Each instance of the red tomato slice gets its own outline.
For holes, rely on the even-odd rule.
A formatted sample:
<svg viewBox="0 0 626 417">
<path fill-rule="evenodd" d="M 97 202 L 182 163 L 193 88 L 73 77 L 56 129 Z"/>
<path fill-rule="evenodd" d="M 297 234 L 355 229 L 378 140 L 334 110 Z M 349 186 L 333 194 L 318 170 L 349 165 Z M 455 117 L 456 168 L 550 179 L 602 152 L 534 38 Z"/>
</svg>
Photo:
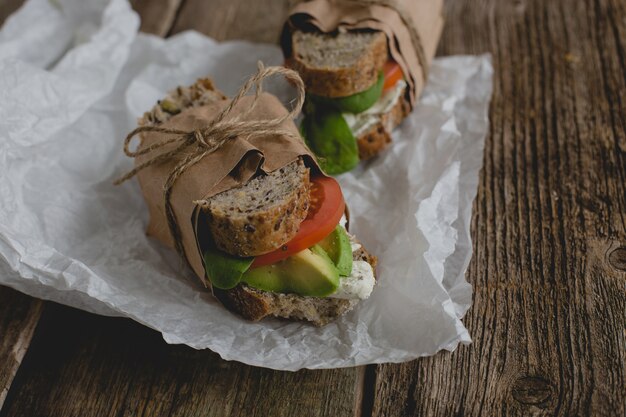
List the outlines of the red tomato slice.
<svg viewBox="0 0 626 417">
<path fill-rule="evenodd" d="M 256 257 L 251 266 L 253 268 L 275 263 L 316 244 L 325 238 L 335 229 L 345 210 L 345 204 L 339 184 L 333 178 L 323 177 L 316 177 L 311 180 L 310 205 L 306 219 L 301 223 L 300 228 L 295 237 L 280 248 L 272 252 Z"/>
<path fill-rule="evenodd" d="M 392 60 L 388 60 L 385 64 L 383 69 L 384 77 L 384 82 L 383 91 L 389 90 L 394 87 L 399 80 L 403 79 L 403 75 L 402 71 L 400 67 L 396 62 Z"/>
</svg>

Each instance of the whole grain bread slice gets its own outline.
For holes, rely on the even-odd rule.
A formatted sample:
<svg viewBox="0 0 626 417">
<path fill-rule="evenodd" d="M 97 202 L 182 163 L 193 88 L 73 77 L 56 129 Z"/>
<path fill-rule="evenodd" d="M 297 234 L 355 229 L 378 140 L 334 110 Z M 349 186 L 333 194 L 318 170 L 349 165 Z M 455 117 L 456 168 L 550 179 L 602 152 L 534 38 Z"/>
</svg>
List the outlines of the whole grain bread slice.
<svg viewBox="0 0 626 417">
<path fill-rule="evenodd" d="M 203 210 L 207 214 L 209 230 L 199 232 L 210 233 L 214 242 L 218 248 L 230 254 L 243 257 L 260 255 L 275 250 L 294 237 L 307 214 L 309 205 L 309 169 L 299 159 L 267 175 L 261 174 L 239 187 L 218 194 L 206 200 Z M 210 79 L 205 78 L 188 87 L 179 87 L 171 91 L 139 120 L 139 125 L 160 125 L 185 109 L 209 104 L 221 100 L 225 100 L 226 96 L 217 90 Z"/>
<path fill-rule="evenodd" d="M 295 236 L 302 221 L 306 218 L 309 204 L 309 170 L 304 164 L 302 160 L 298 160 L 267 175 L 257 177 L 240 187 L 223 192 L 207 199 L 203 209 L 207 216 L 210 232 L 217 247 L 224 252 L 243 257 L 261 255 L 275 250 Z"/>
<path fill-rule="evenodd" d="M 286 65 L 298 71 L 304 82 L 308 93 L 331 98 L 348 96 L 364 91 L 373 85 L 388 58 L 387 38 L 382 31 L 359 31 L 339 32 L 331 34 L 293 30 L 291 40 L 291 50 L 285 61 Z"/>
<path fill-rule="evenodd" d="M 351 310 L 358 304 L 359 300 L 355 299 L 343 299 L 324 297 L 311 297 L 294 294 L 286 294 L 270 292 L 256 289 L 240 283 L 236 288 L 228 290 L 213 289 L 213 294 L 230 310 L 249 320 L 258 321 L 269 316 L 290 320 L 307 321 L 317 326 L 323 326 Z M 362 246 L 353 253 L 353 259 L 368 262 L 375 271 L 377 259 L 366 251 Z"/>
<path fill-rule="evenodd" d="M 410 112 L 410 104 L 404 92 L 399 98 L 395 105 L 387 112 L 380 116 L 380 120 L 365 132 L 361 134 L 356 138 L 357 142 L 360 160 L 367 160 L 377 155 L 391 143 L 392 139 L 392 132 Z"/>
</svg>

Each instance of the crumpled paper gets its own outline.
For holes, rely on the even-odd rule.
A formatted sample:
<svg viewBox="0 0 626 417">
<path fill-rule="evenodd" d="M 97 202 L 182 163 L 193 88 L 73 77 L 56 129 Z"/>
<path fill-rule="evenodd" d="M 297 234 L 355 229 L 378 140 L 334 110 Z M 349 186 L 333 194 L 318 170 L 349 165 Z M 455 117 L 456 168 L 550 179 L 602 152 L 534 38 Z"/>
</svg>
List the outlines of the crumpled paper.
<svg viewBox="0 0 626 417">
<path fill-rule="evenodd" d="M 160 332 L 168 343 L 183 343 L 197 349 L 209 348 L 227 359 L 280 370 L 345 367 L 370 363 L 402 362 L 470 342 L 470 336 L 460 320 L 471 304 L 471 287 L 463 278 L 472 252 L 469 231 L 472 201 L 475 196 L 488 124 L 487 113 L 491 93 L 492 69 L 489 56 L 461 56 L 435 59 L 426 89 L 417 108 L 394 134 L 394 145 L 373 162 L 339 178 L 351 210 L 351 229 L 371 252 L 379 256 L 379 279 L 372 296 L 349 314 L 323 328 L 271 319 L 252 324 L 228 312 L 207 292 L 200 289 L 174 252 L 146 237 L 147 212 L 136 179 L 116 188 L 112 180 L 133 165 L 122 153 L 122 140 L 140 115 L 170 88 L 209 74 L 226 93 L 233 94 L 248 76 L 255 72 L 258 59 L 271 66 L 283 62 L 278 46 L 237 42 L 220 43 L 192 31 L 165 40 L 137 33 L 139 21 L 126 0 L 30 0 L 4 24 L 0 37 L 0 283 L 36 297 L 51 300 L 100 314 L 129 317 Z"/>
</svg>

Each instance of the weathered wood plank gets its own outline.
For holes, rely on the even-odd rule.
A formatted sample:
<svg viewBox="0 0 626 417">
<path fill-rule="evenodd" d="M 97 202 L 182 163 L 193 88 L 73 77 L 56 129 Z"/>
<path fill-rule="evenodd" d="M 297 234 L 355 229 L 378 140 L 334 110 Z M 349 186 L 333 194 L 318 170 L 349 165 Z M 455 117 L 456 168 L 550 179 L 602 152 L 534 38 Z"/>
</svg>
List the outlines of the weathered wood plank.
<svg viewBox="0 0 626 417">
<path fill-rule="evenodd" d="M 440 49 L 441 54 L 492 52 L 495 66 L 494 94 L 491 109 L 491 133 L 486 142 L 485 161 L 472 224 L 475 253 L 467 275 L 475 289 L 474 304 L 465 321 L 475 343 L 458 351 L 402 365 L 385 365 L 377 368 L 374 416 L 521 416 L 626 415 L 626 294 L 624 289 L 626 248 L 626 130 L 624 125 L 626 86 L 626 12 L 624 3 L 617 0 L 557 1 L 521 0 L 513 2 L 456 0 L 447 3 L 447 23 Z"/>
<path fill-rule="evenodd" d="M 0 407 L 1 409 L 17 371 L 28 348 L 34 331 L 39 319 L 43 302 L 8 288 L 0 286 Z"/>
<path fill-rule="evenodd" d="M 621 0 L 539 1 L 456 0 L 447 2 L 447 24 L 440 50 L 441 54 L 493 52 L 496 71 L 489 137 L 472 227 L 475 255 L 467 275 L 475 286 L 474 306 L 465 320 L 475 340 L 472 346 L 403 365 L 386 365 L 364 374 L 362 369 L 286 374 L 224 362 L 211 353 L 165 346 L 155 333 L 125 320 L 96 317 L 53 306 L 14 384 L 0 416 L 92 414 L 163 415 L 203 414 L 214 415 L 348 415 L 373 410 L 373 415 L 624 415 L 626 365 L 624 273 L 626 266 L 626 129 L 624 125 L 626 10 Z M 195 0 L 186 0 L 171 34 L 192 27 L 218 39 L 237 37 L 270 42 L 275 41 L 284 12 L 274 11 L 275 3 L 264 9 L 258 2 L 216 1 L 208 7 Z M 369 389 L 360 394 L 361 384 L 375 378 L 373 405 Z M 163 23 L 153 32 L 162 33 L 168 25 Z"/>
<path fill-rule="evenodd" d="M 355 404 L 345 400 L 356 398 L 355 393 L 360 390 L 358 369 L 324 371 L 320 372 L 307 371 L 294 373 L 273 371 L 221 360 L 218 355 L 209 351 L 197 351 L 185 346 L 171 346 L 164 343 L 159 334 L 130 320 L 100 317 L 48 302 L 39 328 L 16 380 L 17 389 L 11 390 L 0 416 L 126 416 L 188 416 L 192 415 L 213 416 L 325 416 L 354 416 Z"/>
<path fill-rule="evenodd" d="M 290 5 L 295 4 L 299 0 L 246 1 L 216 0 L 209 2 L 201 0 L 186 0 L 180 11 L 171 33 L 177 33 L 184 30 L 193 29 L 206 34 L 218 40 L 237 39 L 243 39 L 259 42 L 277 43 L 282 25 L 287 15 Z"/>
<path fill-rule="evenodd" d="M 0 26 L 8 16 L 14 12 L 23 4 L 25 0 L 0 0 Z"/>
<path fill-rule="evenodd" d="M 142 32 L 149 33 L 165 37 L 175 21 L 178 10 L 183 0 L 131 0 L 131 4 L 134 10 L 136 10 L 141 17 L 141 25 L 140 29 Z"/>
</svg>

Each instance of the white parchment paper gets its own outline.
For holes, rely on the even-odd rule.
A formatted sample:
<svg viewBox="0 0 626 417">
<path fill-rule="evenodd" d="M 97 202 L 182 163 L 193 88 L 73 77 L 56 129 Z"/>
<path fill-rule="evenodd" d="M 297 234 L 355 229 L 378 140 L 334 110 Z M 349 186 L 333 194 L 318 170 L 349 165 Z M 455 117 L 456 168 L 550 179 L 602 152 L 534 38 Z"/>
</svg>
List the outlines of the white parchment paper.
<svg viewBox="0 0 626 417">
<path fill-rule="evenodd" d="M 100 314 L 126 316 L 161 332 L 168 343 L 183 343 L 198 349 L 210 348 L 226 359 L 277 369 L 328 368 L 373 363 L 405 361 L 470 342 L 470 336 L 460 320 L 471 304 L 471 288 L 463 276 L 472 253 L 469 226 L 488 124 L 487 113 L 491 90 L 492 71 L 489 56 L 439 58 L 433 64 L 427 88 L 418 107 L 394 134 L 394 145 L 378 159 L 339 179 L 352 212 L 351 229 L 379 260 L 379 282 L 370 298 L 344 317 L 321 329 L 306 324 L 269 320 L 251 324 L 228 312 L 207 292 L 200 289 L 174 253 L 144 235 L 148 214 L 135 180 L 116 188 L 111 181 L 133 164 L 121 151 L 124 135 L 134 127 L 136 119 L 170 88 L 193 82 L 197 77 L 210 75 L 225 92 L 233 94 L 247 77 L 255 72 L 257 59 L 271 66 L 283 62 L 278 46 L 235 42 L 220 43 L 192 31 L 165 40 L 137 33 L 139 19 L 125 0 L 31 0 L 5 23 L 0 33 L 0 283 L 32 295 Z"/>
</svg>

